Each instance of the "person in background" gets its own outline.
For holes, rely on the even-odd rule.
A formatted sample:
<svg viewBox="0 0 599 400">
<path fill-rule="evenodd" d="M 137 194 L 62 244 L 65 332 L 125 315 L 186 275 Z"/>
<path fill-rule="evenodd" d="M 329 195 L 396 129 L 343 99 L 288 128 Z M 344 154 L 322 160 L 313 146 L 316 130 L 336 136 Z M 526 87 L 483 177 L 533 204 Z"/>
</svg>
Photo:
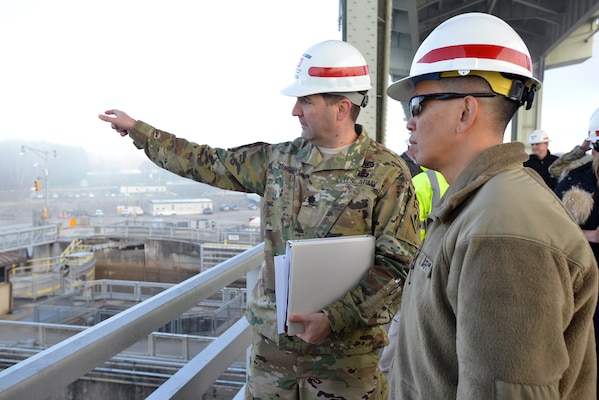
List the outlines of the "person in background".
<svg viewBox="0 0 599 400">
<path fill-rule="evenodd" d="M 599 108 L 592 115 L 590 121 L 588 134 L 580 145 L 575 146 L 571 151 L 561 156 L 549 166 L 549 173 L 560 182 L 567 176 L 570 171 L 584 164 L 593 160 L 593 157 L 599 149 Z M 591 150 L 591 154 L 587 154 L 589 149 Z"/>
<path fill-rule="evenodd" d="M 599 264 L 599 158 L 598 153 L 599 147 L 597 140 L 599 133 L 599 109 L 597 109 L 590 119 L 588 136 L 581 146 L 576 146 L 582 149 L 585 143 L 593 143 L 594 149 L 590 161 L 574 167 L 567 174 L 558 184 L 555 190 L 556 194 L 563 202 L 581 228 L 593 251 L 595 258 Z M 599 311 L 597 307 L 594 314 L 595 342 L 596 349 L 599 349 Z M 571 164 L 575 164 L 581 158 L 573 160 Z M 583 150 L 579 150 L 578 155 Z M 599 368 L 599 361 L 597 367 Z"/>
<path fill-rule="evenodd" d="M 416 160 L 421 166 L 441 172 L 450 186 L 429 216 L 425 240 L 419 249 L 404 286 L 394 362 L 390 374 L 390 399 L 460 400 L 465 399 L 592 399 L 596 394 L 597 369 L 592 316 L 597 302 L 598 284 L 597 263 L 585 237 L 560 201 L 537 173 L 522 165 L 527 157 L 523 142 L 503 143 L 504 130 L 521 105 L 530 108 L 540 83 L 532 74 L 532 60 L 525 44 L 512 27 L 493 15 L 473 12 L 452 17 L 435 28 L 422 43 L 416 53 L 408 76 L 388 86 L 387 93 L 393 99 L 408 103 L 411 114 L 407 126 Z"/>
<path fill-rule="evenodd" d="M 551 153 L 548 148 L 549 138 L 545 131 L 539 129 L 534 131 L 530 134 L 528 143 L 531 145 L 532 153 L 527 161 L 524 162 L 524 166 L 534 169 L 543 179 L 549 187 L 554 190 L 558 180 L 549 172 L 549 167 L 558 157 L 552 154 Z"/>
<path fill-rule="evenodd" d="M 438 203 L 440 199 L 444 194 L 449 186 L 446 180 L 440 172 L 422 167 L 424 171 L 416 175 L 412 180 L 419 203 L 419 212 L 421 224 L 421 228 L 420 232 L 421 244 L 424 240 L 426 235 L 427 220 L 433 209 Z"/>
<path fill-rule="evenodd" d="M 256 193 L 263 197 L 264 261 L 247 307 L 247 317 L 252 327 L 252 344 L 248 366 L 246 399 L 386 398 L 389 386 L 378 368 L 379 350 L 389 342 L 383 326 L 388 323 L 400 306 L 402 280 L 419 244 L 418 207 L 409 171 L 398 155 L 371 139 L 356 119 L 368 100 L 367 92 L 371 87 L 367 63 L 355 47 L 343 41 L 331 40 L 316 44 L 305 52 L 296 66 L 294 83 L 282 90 L 282 94 L 298 98 L 291 112 L 301 123 L 301 137 L 289 142 L 270 144 L 259 142 L 227 150 L 194 143 L 135 120 L 122 111 L 110 110 L 99 116 L 123 136 L 129 135 L 138 149 L 143 149 L 150 160 L 175 174 L 224 189 Z M 375 261 L 367 276 L 341 299 L 316 313 L 287 316 L 290 322 L 304 324 L 304 332 L 296 335 L 278 334 L 274 268 L 275 258 L 285 256 L 287 239 L 373 234 L 376 239 Z M 343 265 L 339 265 L 339 274 L 343 274 Z"/>
<path fill-rule="evenodd" d="M 412 177 L 413 177 L 422 172 L 422 170 L 416 161 L 415 161 L 413 153 L 411 149 L 410 148 L 410 143 L 408 138 L 406 141 L 407 149 L 401 154 L 401 158 L 406 162 L 410 171 Z"/>
</svg>

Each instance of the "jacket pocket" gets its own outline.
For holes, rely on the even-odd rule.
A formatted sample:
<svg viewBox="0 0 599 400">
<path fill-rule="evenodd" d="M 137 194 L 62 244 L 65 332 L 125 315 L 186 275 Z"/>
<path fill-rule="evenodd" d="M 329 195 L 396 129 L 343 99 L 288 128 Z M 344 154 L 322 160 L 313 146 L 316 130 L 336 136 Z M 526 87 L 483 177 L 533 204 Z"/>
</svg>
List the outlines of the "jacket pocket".
<svg viewBox="0 0 599 400">
<path fill-rule="evenodd" d="M 530 385 L 508 382 L 500 380 L 495 380 L 495 400 L 536 400 L 540 399 L 547 400 L 559 400 L 560 398 L 558 383 L 547 385 Z"/>
</svg>

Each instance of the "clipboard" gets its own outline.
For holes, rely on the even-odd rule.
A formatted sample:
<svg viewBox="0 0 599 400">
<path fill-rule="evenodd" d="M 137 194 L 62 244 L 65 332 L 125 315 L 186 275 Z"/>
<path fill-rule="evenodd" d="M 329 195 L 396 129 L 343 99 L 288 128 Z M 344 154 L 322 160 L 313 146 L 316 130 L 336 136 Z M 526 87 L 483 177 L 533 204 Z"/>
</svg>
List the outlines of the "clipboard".
<svg viewBox="0 0 599 400">
<path fill-rule="evenodd" d="M 278 310 L 278 318 L 284 318 L 284 322 L 287 327 L 287 335 L 293 335 L 303 332 L 303 324 L 288 323 L 286 319 L 287 314 L 304 314 L 316 312 L 344 297 L 347 292 L 355 288 L 374 264 L 375 254 L 375 237 L 371 235 L 356 235 L 349 236 L 288 240 L 286 246 L 286 253 L 283 265 L 279 265 L 279 270 L 287 269 L 288 279 L 282 276 L 276 289 L 277 297 L 277 309 L 284 306 L 285 312 Z M 279 304 L 279 295 L 285 296 L 287 292 L 286 298 Z M 285 326 L 279 322 L 279 331 Z M 287 291 L 281 285 L 289 287 Z M 274 273 L 281 275 L 278 271 Z"/>
</svg>

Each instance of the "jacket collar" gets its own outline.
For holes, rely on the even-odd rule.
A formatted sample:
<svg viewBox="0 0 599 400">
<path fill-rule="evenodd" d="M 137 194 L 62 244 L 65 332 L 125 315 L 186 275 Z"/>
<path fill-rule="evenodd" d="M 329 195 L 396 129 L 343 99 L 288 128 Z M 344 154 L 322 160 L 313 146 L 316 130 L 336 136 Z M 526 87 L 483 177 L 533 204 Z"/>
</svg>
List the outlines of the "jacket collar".
<svg viewBox="0 0 599 400">
<path fill-rule="evenodd" d="M 358 135 L 358 139 L 348 149 L 346 153 L 340 153 L 325 161 L 321 153 L 316 146 L 302 139 L 297 139 L 302 141 L 301 149 L 297 154 L 298 161 L 311 165 L 317 170 L 350 170 L 358 168 L 363 164 L 365 154 L 371 139 L 361 125 L 356 124 L 355 128 Z"/>
<path fill-rule="evenodd" d="M 518 168 L 524 168 L 523 163 L 528 157 L 524 150 L 524 144 L 519 142 L 512 142 L 493 146 L 486 149 L 473 159 L 473 161 L 463 170 L 454 183 L 450 185 L 447 191 L 436 209 L 431 214 L 432 219 L 440 218 L 442 220 L 447 219 L 452 212 L 471 196 L 471 194 L 491 178 L 504 170 Z"/>
</svg>

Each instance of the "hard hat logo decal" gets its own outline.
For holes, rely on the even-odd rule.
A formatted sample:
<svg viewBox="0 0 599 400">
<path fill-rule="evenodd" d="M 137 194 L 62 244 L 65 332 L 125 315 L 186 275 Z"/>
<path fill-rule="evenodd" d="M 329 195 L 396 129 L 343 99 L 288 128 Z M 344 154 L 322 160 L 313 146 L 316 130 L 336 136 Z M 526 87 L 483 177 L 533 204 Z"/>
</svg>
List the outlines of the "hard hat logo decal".
<svg viewBox="0 0 599 400">
<path fill-rule="evenodd" d="M 310 67 L 308 71 L 309 76 L 315 77 L 326 78 L 352 77 L 357 76 L 368 76 L 368 68 L 365 64 L 365 66 L 347 67 L 333 67 L 329 68 L 321 67 Z"/>
<path fill-rule="evenodd" d="M 511 48 L 494 45 L 480 44 L 466 44 L 462 45 L 449 46 L 433 49 L 423 56 L 418 62 L 421 63 L 431 63 L 462 58 L 478 58 L 503 61 L 518 65 L 532 72 L 531 60 L 528 55 Z"/>
</svg>

